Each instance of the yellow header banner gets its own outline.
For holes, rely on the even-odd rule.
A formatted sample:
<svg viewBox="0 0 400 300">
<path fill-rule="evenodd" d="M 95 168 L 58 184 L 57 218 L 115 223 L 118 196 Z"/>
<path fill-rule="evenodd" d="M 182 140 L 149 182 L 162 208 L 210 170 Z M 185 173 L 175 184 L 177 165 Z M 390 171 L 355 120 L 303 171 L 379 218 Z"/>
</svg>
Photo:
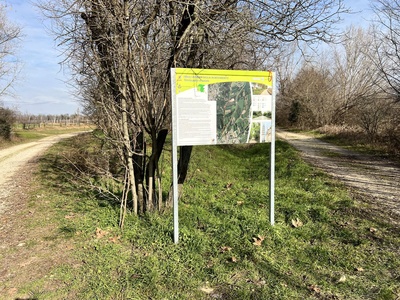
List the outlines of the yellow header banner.
<svg viewBox="0 0 400 300">
<path fill-rule="evenodd" d="M 200 91 L 206 85 L 227 82 L 248 82 L 262 84 L 268 86 L 272 86 L 273 78 L 273 72 L 269 71 L 258 71 L 236 70 L 203 69 L 175 68 L 176 80 L 176 94 L 195 88 Z"/>
</svg>

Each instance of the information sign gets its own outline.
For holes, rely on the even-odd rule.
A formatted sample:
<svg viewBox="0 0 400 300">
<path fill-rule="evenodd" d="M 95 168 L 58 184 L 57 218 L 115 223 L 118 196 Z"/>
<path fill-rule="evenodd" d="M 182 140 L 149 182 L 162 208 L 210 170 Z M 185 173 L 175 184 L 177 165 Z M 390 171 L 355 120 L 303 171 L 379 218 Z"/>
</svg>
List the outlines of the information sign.
<svg viewBox="0 0 400 300">
<path fill-rule="evenodd" d="M 173 180 L 174 237 L 174 242 L 177 243 L 179 238 L 178 221 L 178 189 L 177 150 L 178 146 L 208 145 L 219 144 L 236 144 L 266 142 L 271 142 L 270 185 L 270 223 L 274 225 L 274 179 L 275 157 L 275 73 L 268 71 L 218 70 L 206 69 L 196 69 L 174 68 L 171 72 L 172 125 L 173 129 L 172 148 Z"/>
</svg>

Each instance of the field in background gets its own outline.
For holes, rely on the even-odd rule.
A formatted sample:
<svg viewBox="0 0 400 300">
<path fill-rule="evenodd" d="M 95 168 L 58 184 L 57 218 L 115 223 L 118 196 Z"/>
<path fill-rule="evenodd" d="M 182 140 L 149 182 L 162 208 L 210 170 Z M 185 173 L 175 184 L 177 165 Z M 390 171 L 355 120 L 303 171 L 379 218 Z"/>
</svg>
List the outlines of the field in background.
<svg viewBox="0 0 400 300">
<path fill-rule="evenodd" d="M 44 124 L 26 127 L 26 125 L 24 130 L 24 124 L 15 124 L 12 129 L 11 140 L 5 140 L 0 138 L 0 149 L 10 146 L 20 144 L 37 140 L 48 136 L 74 132 L 87 131 L 93 130 L 94 125 L 81 122 L 83 123 L 72 123 Z"/>
</svg>

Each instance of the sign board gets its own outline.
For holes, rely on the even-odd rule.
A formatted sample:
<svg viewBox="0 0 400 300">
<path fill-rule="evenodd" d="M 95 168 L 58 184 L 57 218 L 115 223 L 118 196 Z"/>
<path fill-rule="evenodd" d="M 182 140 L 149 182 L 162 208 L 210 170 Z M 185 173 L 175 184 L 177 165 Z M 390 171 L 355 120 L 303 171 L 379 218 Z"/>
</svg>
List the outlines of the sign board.
<svg viewBox="0 0 400 300">
<path fill-rule="evenodd" d="M 270 222 L 274 225 L 274 179 L 275 157 L 275 73 L 268 71 L 223 70 L 172 68 L 171 73 L 172 125 L 173 132 L 172 147 L 174 214 L 174 243 L 178 242 L 178 221 L 177 146 L 183 146 L 271 142 L 270 209 Z"/>
<path fill-rule="evenodd" d="M 268 141 L 267 134 L 271 126 L 272 100 L 272 72 L 227 70 L 191 69 L 178 68 L 173 70 L 175 79 L 175 93 L 173 97 L 173 116 L 176 121 L 174 132 L 178 146 L 190 145 L 237 144 Z"/>
</svg>

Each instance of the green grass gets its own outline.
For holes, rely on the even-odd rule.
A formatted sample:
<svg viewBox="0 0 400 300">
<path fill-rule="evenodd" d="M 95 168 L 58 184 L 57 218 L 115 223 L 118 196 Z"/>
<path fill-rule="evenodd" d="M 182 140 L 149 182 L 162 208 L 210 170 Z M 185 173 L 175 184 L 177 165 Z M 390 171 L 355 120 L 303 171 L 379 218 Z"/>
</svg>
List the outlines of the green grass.
<svg viewBox="0 0 400 300">
<path fill-rule="evenodd" d="M 180 202 L 180 241 L 178 245 L 173 244 L 172 212 L 148 214 L 142 217 L 128 216 L 122 233 L 118 227 L 119 206 L 100 199 L 89 191 L 75 186 L 60 169 L 68 163 L 57 153 L 72 151 L 72 141 L 66 141 L 54 148 L 43 161 L 42 172 L 43 186 L 41 192 L 46 199 L 50 199 L 51 209 L 58 223 L 60 237 L 76 245 L 75 255 L 79 264 L 59 266 L 53 273 L 53 278 L 65 283 L 57 292 L 46 292 L 44 286 L 38 299 L 397 299 L 400 295 L 400 238 L 399 229 L 379 218 L 366 204 L 354 200 L 342 185 L 302 162 L 296 151 L 284 142 L 277 142 L 276 159 L 276 226 L 269 226 L 268 207 L 269 145 L 235 146 L 202 146 L 194 147 L 190 170 Z M 168 164 L 165 169 L 165 186 L 169 185 Z M 302 222 L 303 226 L 293 227 L 292 221 L 298 219 Z M 167 165 L 171 159 L 166 152 L 163 159 Z M 253 244 L 261 238 L 260 246 Z"/>
<path fill-rule="evenodd" d="M 4 140 L 0 138 L 0 149 L 3 148 L 9 147 L 14 145 L 26 143 L 38 140 L 45 137 L 67 133 L 72 133 L 72 132 L 92 130 L 93 128 L 88 125 L 83 124 L 80 126 L 51 126 L 49 125 L 45 127 L 29 129 L 24 130 L 21 125 L 16 125 L 13 127 L 11 140 Z"/>
</svg>

